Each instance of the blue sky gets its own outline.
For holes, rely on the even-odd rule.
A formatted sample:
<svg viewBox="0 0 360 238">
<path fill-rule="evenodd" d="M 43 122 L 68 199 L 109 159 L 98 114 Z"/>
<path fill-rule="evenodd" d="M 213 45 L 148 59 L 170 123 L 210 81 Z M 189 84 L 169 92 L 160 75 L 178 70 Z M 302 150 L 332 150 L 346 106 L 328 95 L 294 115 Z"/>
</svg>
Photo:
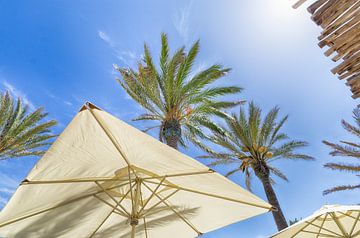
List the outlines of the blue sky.
<svg viewBox="0 0 360 238">
<path fill-rule="evenodd" d="M 184 44 L 188 46 L 197 39 L 201 39 L 201 50 L 195 69 L 199 70 L 214 63 L 220 63 L 234 70 L 222 81 L 227 84 L 236 84 L 246 88 L 239 98 L 254 101 L 266 111 L 276 105 L 281 106 L 281 113 L 291 115 L 285 129 L 291 137 L 308 141 L 311 145 L 303 151 L 317 158 L 315 162 L 291 162 L 279 161 L 276 165 L 285 171 L 290 180 L 289 184 L 279 181 L 275 188 L 286 217 L 290 219 L 307 216 L 324 204 L 349 204 L 358 203 L 359 191 L 322 196 L 323 190 L 334 185 L 358 183 L 358 177 L 323 169 L 322 164 L 334 160 L 328 154 L 329 150 L 321 142 L 322 138 L 332 141 L 343 139 L 354 139 L 343 130 L 340 124 L 341 118 L 352 122 L 352 110 L 358 103 L 351 98 L 350 90 L 329 71 L 334 65 L 317 46 L 316 38 L 320 30 L 311 20 L 305 9 L 293 10 L 289 0 L 265 0 L 217 1 L 213 0 L 175 1 L 156 0 L 152 1 L 117 1 L 113 0 L 99 1 L 39 1 L 10 1 L 0 0 L 0 88 L 22 97 L 32 108 L 44 106 L 52 118 L 59 120 L 56 131 L 61 132 L 85 100 L 91 101 L 125 121 L 139 128 L 144 126 L 140 123 L 133 123 L 130 119 L 143 111 L 127 97 L 115 80 L 114 63 L 120 66 L 133 66 L 141 56 L 144 42 L 148 43 L 154 55 L 158 55 L 160 32 L 167 32 L 173 50 Z M 220 237 L 251 237 L 260 238 L 273 233 L 276 228 L 270 213 L 203 235 L 207 238 Z M 24 178 L 36 161 L 34 158 L 0 161 L 0 202 L 3 206 L 20 181 Z M 265 199 L 261 185 L 254 180 L 254 193 Z M 195 157 L 202 153 L 190 147 L 185 153 Z M 242 174 L 230 178 L 243 186 Z M 218 168 L 218 172 L 225 173 L 230 168 Z"/>
</svg>

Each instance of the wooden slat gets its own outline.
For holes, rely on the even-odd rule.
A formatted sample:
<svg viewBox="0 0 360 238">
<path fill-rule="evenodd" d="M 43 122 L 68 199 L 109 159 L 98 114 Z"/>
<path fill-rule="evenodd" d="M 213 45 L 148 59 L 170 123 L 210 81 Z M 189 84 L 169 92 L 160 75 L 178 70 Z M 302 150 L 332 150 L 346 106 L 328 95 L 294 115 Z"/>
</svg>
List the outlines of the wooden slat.
<svg viewBox="0 0 360 238">
<path fill-rule="evenodd" d="M 335 20 L 332 24 L 325 28 L 321 34 L 318 38 L 318 40 L 322 40 L 333 32 L 340 28 L 350 20 L 354 17 L 355 17 L 360 14 L 358 13 L 360 12 L 356 11 L 353 10 L 359 7 L 360 7 L 360 2 L 359 2 L 354 5 L 346 12 Z"/>
<path fill-rule="evenodd" d="M 312 14 L 320 7 L 328 1 L 329 0 L 318 0 L 320 1 L 316 1 L 311 5 L 310 5 L 307 9 L 310 14 Z"/>
<path fill-rule="evenodd" d="M 331 70 L 333 73 L 338 75 L 339 79 L 346 79 L 346 85 L 349 86 L 353 94 L 352 98 L 360 98 L 360 0 L 299 0 L 294 2 L 293 8 L 297 8 L 307 2 L 311 5 L 307 9 L 311 15 L 311 19 L 318 25 L 321 26 L 323 30 L 318 37 L 319 42 L 318 44 L 320 48 L 327 47 L 324 53 L 327 57 L 333 55 L 332 60 L 340 64 Z"/>
</svg>

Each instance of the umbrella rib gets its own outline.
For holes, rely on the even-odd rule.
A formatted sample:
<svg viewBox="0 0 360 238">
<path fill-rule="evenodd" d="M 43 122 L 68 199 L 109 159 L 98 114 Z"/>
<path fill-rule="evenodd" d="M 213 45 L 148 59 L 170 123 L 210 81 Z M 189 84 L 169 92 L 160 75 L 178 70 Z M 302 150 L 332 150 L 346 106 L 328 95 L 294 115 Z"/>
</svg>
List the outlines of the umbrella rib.
<svg viewBox="0 0 360 238">
<path fill-rule="evenodd" d="M 359 219 L 355 217 L 350 215 L 351 214 L 342 213 L 344 212 L 338 212 L 343 215 L 351 218 L 355 220 Z"/>
<path fill-rule="evenodd" d="M 144 205 L 143 203 L 141 210 L 140 208 L 139 214 L 143 211 L 149 202 L 153 197 L 160 187 L 163 182 L 166 178 L 167 177 L 163 177 L 162 179 L 155 189 L 151 194 L 150 196 L 145 203 Z"/>
<path fill-rule="evenodd" d="M 82 196 L 76 198 L 63 202 L 58 203 L 58 204 L 53 206 L 49 208 L 42 209 L 38 211 L 25 215 L 18 217 L 6 222 L 0 224 L 0 228 L 1 227 L 20 221 L 29 218 L 54 209 L 67 205 L 80 200 L 87 198 L 100 193 L 105 192 L 103 191 L 99 191 L 92 193 Z M 127 183 L 125 184 L 118 185 L 110 188 L 108 189 L 112 189 L 120 187 L 126 185 Z"/>
<path fill-rule="evenodd" d="M 121 147 L 114 137 L 105 125 L 95 114 L 91 108 L 87 103 L 86 106 L 86 107 L 90 112 L 93 117 L 96 121 L 97 123 L 105 133 L 110 140 L 111 142 L 129 167 L 133 170 L 132 171 L 136 176 L 136 172 L 131 168 L 131 164 L 126 155 L 122 150 Z"/>
<path fill-rule="evenodd" d="M 144 227 L 145 233 L 145 237 L 148 238 L 148 234 L 147 227 L 146 219 L 147 218 L 143 217 Z"/>
<path fill-rule="evenodd" d="M 187 188 L 179 186 L 168 184 L 164 184 L 164 186 L 175 188 L 179 189 L 180 190 L 198 194 L 210 197 L 212 197 L 229 201 L 240 203 L 247 205 L 258 207 L 270 210 L 273 209 L 270 207 L 261 205 L 236 199 L 231 198 L 222 196 L 220 195 L 212 194 Z M 149 183 L 150 183 L 157 184 L 151 181 L 146 181 Z"/>
<path fill-rule="evenodd" d="M 326 237 L 337 238 L 339 237 L 337 236 L 326 234 L 321 233 L 317 232 L 302 230 L 300 231 L 306 233 L 314 234 L 318 236 L 321 235 L 322 237 Z"/>
<path fill-rule="evenodd" d="M 107 205 L 113 208 L 115 208 L 116 211 L 120 213 L 118 214 L 121 215 L 124 217 L 128 218 L 128 217 L 122 210 L 118 209 L 116 205 L 115 206 L 103 199 L 96 195 L 93 196 L 96 198 Z"/>
<path fill-rule="evenodd" d="M 341 223 L 338 219 L 338 218 L 333 211 L 332 213 L 331 211 L 330 215 L 333 219 L 336 224 L 340 230 L 344 237 L 348 237 L 349 236 L 345 230 Z"/>
<path fill-rule="evenodd" d="M 202 235 L 203 233 L 198 230 L 194 225 L 178 212 L 175 208 L 170 205 L 164 200 L 167 200 L 163 198 L 159 195 L 155 193 L 155 196 L 171 210 L 182 220 L 198 234 L 198 236 Z M 151 191 L 153 191 L 149 186 L 144 183 L 143 183 L 145 187 L 146 187 Z"/>
<path fill-rule="evenodd" d="M 105 218 L 93 232 L 89 237 L 90 238 L 92 238 L 101 227 L 111 215 L 117 208 L 125 198 L 128 194 L 131 191 L 129 190 L 120 200 L 118 203 L 116 200 L 116 206 L 112 208 L 114 209 L 105 217 Z"/>
<path fill-rule="evenodd" d="M 330 230 L 326 228 L 322 227 L 322 230 L 324 230 L 333 234 L 337 236 L 342 237 L 342 235 Z M 320 228 L 320 226 L 318 225 L 316 225 L 312 223 L 310 225 L 314 226 L 318 228 Z M 308 223 L 307 221 L 306 223 Z"/>
<path fill-rule="evenodd" d="M 159 176 L 161 175 L 157 176 L 148 177 L 142 178 L 145 180 L 160 179 L 164 177 L 168 177 L 166 178 L 173 177 L 177 177 L 186 176 L 197 175 L 206 174 L 215 173 L 215 171 L 210 169 L 203 171 L 199 171 L 183 173 L 170 174 Z"/>
<path fill-rule="evenodd" d="M 103 177 L 105 178 L 98 177 L 100 178 L 78 178 L 62 180 L 47 180 L 43 181 L 39 180 L 32 181 L 26 180 L 22 181 L 20 185 L 24 185 L 41 184 L 48 184 L 67 183 L 82 183 L 86 182 L 105 181 L 129 181 L 127 180 L 128 179 L 124 180 L 117 178 Z"/>
<path fill-rule="evenodd" d="M 320 226 L 319 231 L 317 237 L 318 238 L 320 234 L 324 224 L 328 215 L 327 213 L 326 213 L 324 218 Z"/>
<path fill-rule="evenodd" d="M 137 177 L 136 171 L 131 167 L 131 164 L 126 155 L 122 150 L 121 146 L 119 144 L 111 133 L 102 121 L 97 117 L 88 104 L 86 104 L 86 107 L 90 112 L 93 117 L 96 121 L 99 126 L 100 126 L 116 149 L 120 155 L 124 160 L 128 166 L 128 173 L 131 191 L 131 197 L 132 207 L 134 206 L 133 199 L 132 187 L 130 175 L 130 170 L 132 170 L 133 174 Z"/>
<path fill-rule="evenodd" d="M 354 238 L 358 236 L 359 234 L 360 236 L 360 230 L 358 231 L 354 234 L 352 234 L 351 238 Z"/>
<path fill-rule="evenodd" d="M 162 203 L 162 201 L 167 199 L 169 198 L 179 191 L 178 189 L 175 190 L 171 193 L 165 197 L 159 200 L 161 201 L 158 202 L 148 209 L 141 214 L 139 215 L 143 216 L 147 216 L 145 215 L 147 214 L 152 210 L 158 206 L 158 205 Z"/>
<path fill-rule="evenodd" d="M 118 203 L 114 197 L 112 196 L 111 195 L 108 191 L 97 182 L 95 182 L 98 187 L 99 185 L 99 188 L 113 200 L 116 204 Z M 119 205 L 128 216 L 130 216 L 130 212 L 129 214 L 126 209 L 120 204 Z M 131 191 L 131 187 L 130 189 L 129 191 Z M 124 198 L 127 196 L 122 197 Z M 131 182 L 130 185 L 131 186 Z"/>
<path fill-rule="evenodd" d="M 352 238 L 352 235 L 354 231 L 358 221 L 359 221 L 360 217 L 360 210 L 358 213 L 357 219 L 355 220 L 351 230 L 349 234 Z"/>
<path fill-rule="evenodd" d="M 92 238 L 101 227 L 107 220 L 111 215 L 117 208 L 117 206 L 115 206 L 111 211 L 103 220 L 96 228 L 91 234 L 89 237 L 90 238 Z"/>
<path fill-rule="evenodd" d="M 305 229 L 317 219 L 317 217 L 315 217 L 312 221 L 308 222 L 304 222 L 308 224 L 304 225 L 306 226 L 304 227 L 295 233 L 295 234 L 290 237 L 290 238 L 294 238 L 296 236 Z"/>
</svg>

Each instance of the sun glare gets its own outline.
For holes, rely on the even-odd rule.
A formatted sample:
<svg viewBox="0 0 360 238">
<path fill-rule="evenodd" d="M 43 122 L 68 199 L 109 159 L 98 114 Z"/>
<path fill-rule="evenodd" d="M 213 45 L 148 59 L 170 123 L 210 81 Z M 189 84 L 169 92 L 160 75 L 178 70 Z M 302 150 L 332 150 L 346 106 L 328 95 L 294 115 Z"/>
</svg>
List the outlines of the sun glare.
<svg viewBox="0 0 360 238">
<path fill-rule="evenodd" d="M 288 20 L 293 17 L 295 13 L 291 6 L 291 2 L 288 0 L 272 0 L 268 1 L 264 1 L 265 3 L 265 11 L 269 17 L 273 19 L 284 20 L 284 21 Z"/>
</svg>

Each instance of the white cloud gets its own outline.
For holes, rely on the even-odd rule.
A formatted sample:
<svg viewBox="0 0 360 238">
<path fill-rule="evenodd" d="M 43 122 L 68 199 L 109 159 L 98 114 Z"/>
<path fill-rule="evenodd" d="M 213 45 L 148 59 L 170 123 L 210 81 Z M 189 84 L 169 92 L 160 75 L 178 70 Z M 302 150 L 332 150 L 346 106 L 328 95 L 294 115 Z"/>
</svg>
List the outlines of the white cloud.
<svg viewBox="0 0 360 238">
<path fill-rule="evenodd" d="M 72 106 L 73 106 L 73 103 L 72 103 L 68 101 L 63 101 L 65 105 Z"/>
<path fill-rule="evenodd" d="M 10 197 L 15 191 L 19 184 L 19 181 L 5 174 L 1 173 L 0 174 L 0 207 L 5 205 L 6 204 Z"/>
<path fill-rule="evenodd" d="M 0 174 L 0 187 L 5 188 L 3 187 L 10 189 L 15 190 L 19 183 L 20 182 L 15 179 L 5 174 L 1 173 Z"/>
<path fill-rule="evenodd" d="M 183 38 L 186 43 L 189 37 L 189 19 L 192 3 L 192 1 L 190 1 L 188 5 L 181 9 L 174 15 L 173 19 L 173 23 L 179 35 Z"/>
<path fill-rule="evenodd" d="M 98 36 L 113 50 L 114 54 L 118 60 L 120 60 L 124 65 L 129 67 L 131 66 L 135 66 L 136 61 L 138 57 L 136 53 L 132 51 L 127 50 L 123 50 L 119 49 L 118 44 L 118 43 L 109 36 L 105 31 L 99 30 L 98 31 Z"/>
<path fill-rule="evenodd" d="M 0 193 L 10 194 L 8 195 L 10 195 L 14 193 L 15 189 L 4 188 L 0 188 Z"/>
<path fill-rule="evenodd" d="M 136 64 L 137 57 L 135 52 L 131 51 L 120 51 L 115 49 L 115 53 L 117 58 L 125 64 L 123 65 L 130 66 L 134 66 L 135 62 Z"/>
<path fill-rule="evenodd" d="M 30 101 L 26 95 L 26 94 L 19 90 L 13 85 L 6 81 L 2 81 L 4 82 L 2 83 L 6 90 L 10 92 L 13 96 L 17 98 L 18 97 L 22 98 L 23 102 L 28 105 L 31 110 L 33 110 L 35 109 L 35 105 Z"/>
<path fill-rule="evenodd" d="M 46 95 L 50 97 L 52 99 L 58 103 L 62 103 L 66 105 L 71 107 L 72 105 L 73 107 L 73 103 L 67 100 L 64 100 L 59 97 L 58 97 L 52 93 L 48 91 L 46 91 Z"/>
<path fill-rule="evenodd" d="M 112 47 L 116 46 L 115 45 L 113 41 L 107 33 L 103 31 L 99 30 L 98 31 L 98 35 L 101 39 Z"/>
</svg>

